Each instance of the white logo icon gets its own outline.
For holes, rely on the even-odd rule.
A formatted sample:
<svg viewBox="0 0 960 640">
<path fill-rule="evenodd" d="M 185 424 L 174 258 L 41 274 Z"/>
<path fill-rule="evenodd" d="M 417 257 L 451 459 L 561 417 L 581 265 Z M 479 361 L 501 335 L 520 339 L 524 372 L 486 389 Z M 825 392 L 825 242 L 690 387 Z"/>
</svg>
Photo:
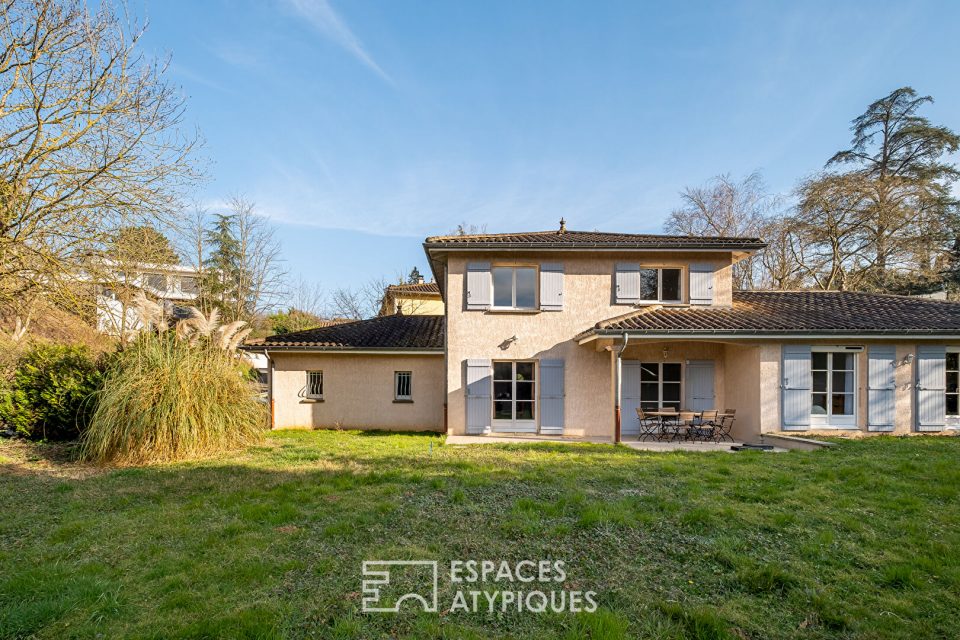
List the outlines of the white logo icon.
<svg viewBox="0 0 960 640">
<path fill-rule="evenodd" d="M 396 560 L 370 560 L 362 562 L 362 573 L 365 578 L 362 582 L 362 612 L 399 612 L 403 602 L 407 600 L 419 601 L 424 612 L 436 612 L 438 607 L 438 563 L 433 560 L 416 560 L 412 561 Z M 413 567 L 415 570 L 397 571 L 405 576 L 404 582 L 409 582 L 409 574 L 414 573 L 418 578 L 418 584 L 430 584 L 430 592 L 426 593 L 422 590 L 410 591 L 401 595 L 394 601 L 392 606 L 378 606 L 381 602 L 381 589 L 391 584 L 391 567 Z"/>
</svg>

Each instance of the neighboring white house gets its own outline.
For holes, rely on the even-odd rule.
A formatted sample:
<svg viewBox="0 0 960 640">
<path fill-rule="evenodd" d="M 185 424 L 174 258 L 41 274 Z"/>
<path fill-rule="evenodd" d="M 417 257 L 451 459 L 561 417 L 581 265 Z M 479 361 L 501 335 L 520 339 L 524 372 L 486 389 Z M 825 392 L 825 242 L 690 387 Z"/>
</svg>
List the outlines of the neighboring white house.
<svg viewBox="0 0 960 640">
<path fill-rule="evenodd" d="M 115 264 L 109 283 L 99 284 L 96 296 L 96 311 L 97 329 L 104 333 L 116 336 L 140 329 L 142 325 L 136 311 L 132 305 L 134 291 L 143 291 L 150 298 L 162 303 L 168 310 L 193 305 L 199 296 L 199 272 L 191 267 L 169 264 L 151 264 L 144 263 L 133 266 Z"/>
</svg>

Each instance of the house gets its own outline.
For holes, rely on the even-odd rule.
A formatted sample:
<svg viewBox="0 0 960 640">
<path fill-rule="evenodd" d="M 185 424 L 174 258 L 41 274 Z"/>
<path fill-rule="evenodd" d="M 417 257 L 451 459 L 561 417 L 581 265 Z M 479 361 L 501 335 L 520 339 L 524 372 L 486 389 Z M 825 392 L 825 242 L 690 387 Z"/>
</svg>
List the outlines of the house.
<svg viewBox="0 0 960 640">
<path fill-rule="evenodd" d="M 132 304 L 137 292 L 143 292 L 169 309 L 194 305 L 199 295 L 200 272 L 190 267 L 172 264 L 150 264 L 142 263 L 127 265 L 106 261 L 103 271 L 110 274 L 109 281 L 98 285 L 96 295 L 96 321 L 98 330 L 109 335 L 123 335 L 141 328 L 140 320 Z"/>
<path fill-rule="evenodd" d="M 385 290 L 379 315 L 384 316 L 399 313 L 406 315 L 444 315 L 444 305 L 438 284 L 434 282 L 425 282 L 421 276 L 418 282 L 389 285 Z"/>
<path fill-rule="evenodd" d="M 557 231 L 427 237 L 423 245 L 444 304 L 444 316 L 398 314 L 270 338 L 247 347 L 267 354 L 274 427 L 347 427 L 438 430 L 454 434 L 530 433 L 609 439 L 637 437 L 636 408 L 736 409 L 735 438 L 752 439 L 763 433 L 889 433 L 944 432 L 960 428 L 960 303 L 867 293 L 796 291 L 733 291 L 732 267 L 765 246 L 756 238 L 690 237 L 571 231 Z"/>
</svg>

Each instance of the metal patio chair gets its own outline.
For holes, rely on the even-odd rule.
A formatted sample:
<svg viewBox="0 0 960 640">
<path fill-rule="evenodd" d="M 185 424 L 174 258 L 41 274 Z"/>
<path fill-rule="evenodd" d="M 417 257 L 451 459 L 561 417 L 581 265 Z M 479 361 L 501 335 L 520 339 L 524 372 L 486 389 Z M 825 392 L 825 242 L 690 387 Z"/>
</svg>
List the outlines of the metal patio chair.
<svg viewBox="0 0 960 640">
<path fill-rule="evenodd" d="M 657 439 L 660 431 L 660 420 L 655 416 L 649 415 L 644 412 L 642 408 L 637 408 L 636 411 L 640 425 L 639 440 L 643 441 L 648 438 L 653 439 Z"/>
</svg>

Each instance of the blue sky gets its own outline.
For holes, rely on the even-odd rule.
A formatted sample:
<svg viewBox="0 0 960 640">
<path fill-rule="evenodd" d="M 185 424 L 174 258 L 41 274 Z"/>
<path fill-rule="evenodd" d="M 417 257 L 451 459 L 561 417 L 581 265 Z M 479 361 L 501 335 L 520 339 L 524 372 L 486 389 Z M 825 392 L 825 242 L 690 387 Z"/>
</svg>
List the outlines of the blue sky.
<svg viewBox="0 0 960 640">
<path fill-rule="evenodd" d="M 905 84 L 937 98 L 926 114 L 936 122 L 960 129 L 959 2 L 724 2 L 708 3 L 341 0 L 135 0 L 133 8 L 149 19 L 148 51 L 172 56 L 171 77 L 189 97 L 189 119 L 206 137 L 211 179 L 196 197 L 214 208 L 232 194 L 243 193 L 278 224 L 288 270 L 328 289 L 426 267 L 420 243 L 425 236 L 449 232 L 461 221 L 486 225 L 489 231 L 553 229 L 564 216 L 570 229 L 659 232 L 681 189 L 725 172 L 739 176 L 759 169 L 772 192 L 785 193 L 849 141 L 849 122 L 870 102 Z"/>
</svg>

